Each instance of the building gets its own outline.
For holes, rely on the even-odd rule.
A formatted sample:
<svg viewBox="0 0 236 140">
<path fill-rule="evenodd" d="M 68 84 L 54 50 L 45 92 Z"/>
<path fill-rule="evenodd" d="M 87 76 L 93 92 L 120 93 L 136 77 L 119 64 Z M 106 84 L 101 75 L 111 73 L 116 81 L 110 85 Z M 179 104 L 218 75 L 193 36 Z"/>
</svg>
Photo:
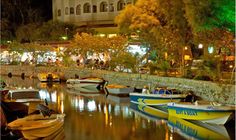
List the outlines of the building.
<svg viewBox="0 0 236 140">
<path fill-rule="evenodd" d="M 118 32 L 118 28 L 114 25 L 114 20 L 115 18 L 122 9 L 124 9 L 125 5 L 130 4 L 134 4 L 135 0 L 53 0 L 52 3 L 53 9 L 52 7 L 53 13 L 53 20 L 59 20 L 57 21 L 72 23 L 79 26 L 85 27 L 89 27 L 94 28 L 97 32 L 105 34 L 114 34 Z"/>
</svg>

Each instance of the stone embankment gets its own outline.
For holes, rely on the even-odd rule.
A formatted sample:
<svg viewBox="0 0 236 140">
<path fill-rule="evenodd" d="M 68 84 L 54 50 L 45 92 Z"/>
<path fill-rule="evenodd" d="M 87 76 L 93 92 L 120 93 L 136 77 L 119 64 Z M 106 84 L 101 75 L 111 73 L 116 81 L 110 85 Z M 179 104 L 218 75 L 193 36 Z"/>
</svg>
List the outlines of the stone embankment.
<svg viewBox="0 0 236 140">
<path fill-rule="evenodd" d="M 143 87 L 144 85 L 148 85 L 152 88 L 159 86 L 165 86 L 178 89 L 182 91 L 186 91 L 190 90 L 194 92 L 195 95 L 201 97 L 203 100 L 214 101 L 225 104 L 235 104 L 235 85 L 222 84 L 205 81 L 186 79 L 182 78 L 168 77 L 162 77 L 153 75 L 143 74 L 135 74 L 115 72 L 111 71 L 97 70 L 88 69 L 75 67 L 61 67 L 49 66 L 45 67 L 23 66 L 0 66 L 1 69 L 0 74 L 2 75 L 6 75 L 10 73 L 14 76 L 21 76 L 22 74 L 28 77 L 37 77 L 37 74 L 43 72 L 53 72 L 57 73 L 64 79 L 74 78 L 76 74 L 82 77 L 90 77 L 88 76 L 102 77 L 110 83 L 114 83 L 132 86 L 139 88 Z"/>
</svg>

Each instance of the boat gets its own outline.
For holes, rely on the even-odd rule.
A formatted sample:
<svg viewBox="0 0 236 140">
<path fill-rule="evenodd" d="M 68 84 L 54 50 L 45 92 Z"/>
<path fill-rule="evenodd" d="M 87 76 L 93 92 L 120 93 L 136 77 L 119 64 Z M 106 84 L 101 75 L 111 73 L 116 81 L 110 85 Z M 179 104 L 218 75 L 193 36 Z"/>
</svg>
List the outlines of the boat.
<svg viewBox="0 0 236 140">
<path fill-rule="evenodd" d="M 120 96 L 128 96 L 129 94 L 130 93 L 134 91 L 134 88 L 132 87 L 122 85 L 114 84 L 108 84 L 110 85 L 106 85 L 105 87 L 107 90 L 108 94 L 110 94 Z"/>
<path fill-rule="evenodd" d="M 177 133 L 186 138 L 186 139 L 197 140 L 211 139 L 214 140 L 230 140 L 229 134 L 228 133 L 226 129 L 223 125 L 218 125 L 203 123 L 199 121 L 189 121 L 179 118 L 173 116 L 169 116 L 168 121 L 168 127 L 172 133 Z"/>
<path fill-rule="evenodd" d="M 128 97 L 122 97 L 110 95 L 109 94 L 106 98 L 106 99 L 118 104 L 125 104 L 128 103 L 126 104 L 130 103 L 130 98 Z"/>
<path fill-rule="evenodd" d="M 94 91 L 91 92 L 90 93 L 88 89 L 85 89 L 86 92 L 85 93 L 82 89 L 82 91 L 73 89 L 67 89 L 66 92 L 72 94 L 76 95 L 80 95 L 88 97 L 100 96 L 102 94 L 98 91 L 99 92 L 92 92 Z"/>
<path fill-rule="evenodd" d="M 146 89 L 145 89 L 141 92 L 143 93 L 133 92 L 129 94 L 131 102 L 133 103 L 140 104 L 148 105 L 153 106 L 160 106 L 167 105 L 167 103 L 174 102 L 179 102 L 184 99 L 187 95 L 177 91 L 178 90 L 172 89 L 162 88 L 158 88 L 154 90 L 153 93 L 151 93 Z"/>
<path fill-rule="evenodd" d="M 23 118 L 20 118 L 8 124 L 7 125 L 9 129 L 16 131 L 20 131 L 25 139 L 37 139 L 51 136 L 52 135 L 61 131 L 62 127 L 63 127 L 65 114 L 53 114 L 49 117 L 45 117 L 40 114 L 33 114 L 35 115 L 30 115 Z"/>
<path fill-rule="evenodd" d="M 54 73 L 49 73 L 51 72 L 47 73 L 38 73 L 37 78 L 38 76 L 38 79 L 42 82 L 60 82 L 60 76 Z"/>
<path fill-rule="evenodd" d="M 201 121 L 207 123 L 211 123 L 220 125 L 224 125 L 225 123 L 231 119 L 235 111 L 235 106 L 228 106 L 219 104 L 215 102 L 197 101 L 193 103 L 188 102 L 170 103 L 167 105 L 169 114 L 176 117 L 188 120 L 194 120 Z"/>
<path fill-rule="evenodd" d="M 77 89 L 75 90 L 80 90 L 82 88 L 90 89 L 91 90 L 96 90 L 94 89 L 100 90 L 100 86 L 104 83 L 104 80 L 101 78 L 91 77 L 87 77 L 89 78 L 75 79 L 69 79 L 66 81 L 67 87 L 68 88 Z"/>
<path fill-rule="evenodd" d="M 4 100 L 10 102 L 22 102 L 22 103 L 26 102 L 41 101 L 42 101 L 41 96 L 40 98 L 39 90 L 31 88 L 27 89 L 8 89 L 8 92 L 9 93 L 5 94 Z"/>
<path fill-rule="evenodd" d="M 130 103 L 130 109 L 139 115 L 145 118 L 156 121 L 156 120 L 160 120 L 167 121 L 168 117 L 168 112 L 155 108 L 152 107 L 147 105 L 141 104 Z"/>
</svg>

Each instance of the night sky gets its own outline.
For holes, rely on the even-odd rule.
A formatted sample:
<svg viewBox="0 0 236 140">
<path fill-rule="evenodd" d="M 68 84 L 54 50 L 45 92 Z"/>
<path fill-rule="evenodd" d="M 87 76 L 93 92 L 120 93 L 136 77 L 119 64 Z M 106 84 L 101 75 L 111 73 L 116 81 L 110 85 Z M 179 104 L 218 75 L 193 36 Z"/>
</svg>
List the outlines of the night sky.
<svg viewBox="0 0 236 140">
<path fill-rule="evenodd" d="M 38 8 L 42 9 L 43 15 L 41 16 L 45 17 L 45 19 L 46 21 L 52 19 L 52 0 L 31 0 L 32 2 L 32 8 Z"/>
</svg>

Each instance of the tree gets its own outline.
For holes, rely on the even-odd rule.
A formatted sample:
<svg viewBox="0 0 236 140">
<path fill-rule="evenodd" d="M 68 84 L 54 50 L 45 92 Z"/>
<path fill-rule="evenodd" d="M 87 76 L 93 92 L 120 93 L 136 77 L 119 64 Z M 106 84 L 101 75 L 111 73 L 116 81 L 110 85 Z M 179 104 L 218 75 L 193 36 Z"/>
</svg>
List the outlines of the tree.
<svg viewBox="0 0 236 140">
<path fill-rule="evenodd" d="M 152 0 L 138 0 L 136 4 L 133 6 L 128 5 L 116 18 L 115 21 L 118 25 L 121 31 L 136 32 L 138 31 L 139 37 L 149 50 L 147 54 L 156 49 L 158 53 L 158 61 L 162 61 L 166 60 L 164 53 L 168 52 L 177 52 L 175 59 L 177 62 L 181 62 L 181 59 L 179 59 L 179 55 L 182 55 L 182 47 L 189 43 L 191 39 L 191 31 L 189 34 L 189 29 L 187 25 L 187 21 L 184 16 L 184 11 L 182 5 L 183 4 L 182 0 L 172 1 L 158 0 L 160 1 Z M 149 56 L 145 55 L 146 59 Z"/>
<path fill-rule="evenodd" d="M 223 30 L 228 30 L 233 33 L 235 32 L 235 1 L 233 0 L 200 0 L 196 1 L 192 0 L 183 0 L 183 1 L 185 5 L 186 17 L 193 30 L 195 33 L 201 31 L 210 30 L 216 28 L 225 29 Z"/>
</svg>

